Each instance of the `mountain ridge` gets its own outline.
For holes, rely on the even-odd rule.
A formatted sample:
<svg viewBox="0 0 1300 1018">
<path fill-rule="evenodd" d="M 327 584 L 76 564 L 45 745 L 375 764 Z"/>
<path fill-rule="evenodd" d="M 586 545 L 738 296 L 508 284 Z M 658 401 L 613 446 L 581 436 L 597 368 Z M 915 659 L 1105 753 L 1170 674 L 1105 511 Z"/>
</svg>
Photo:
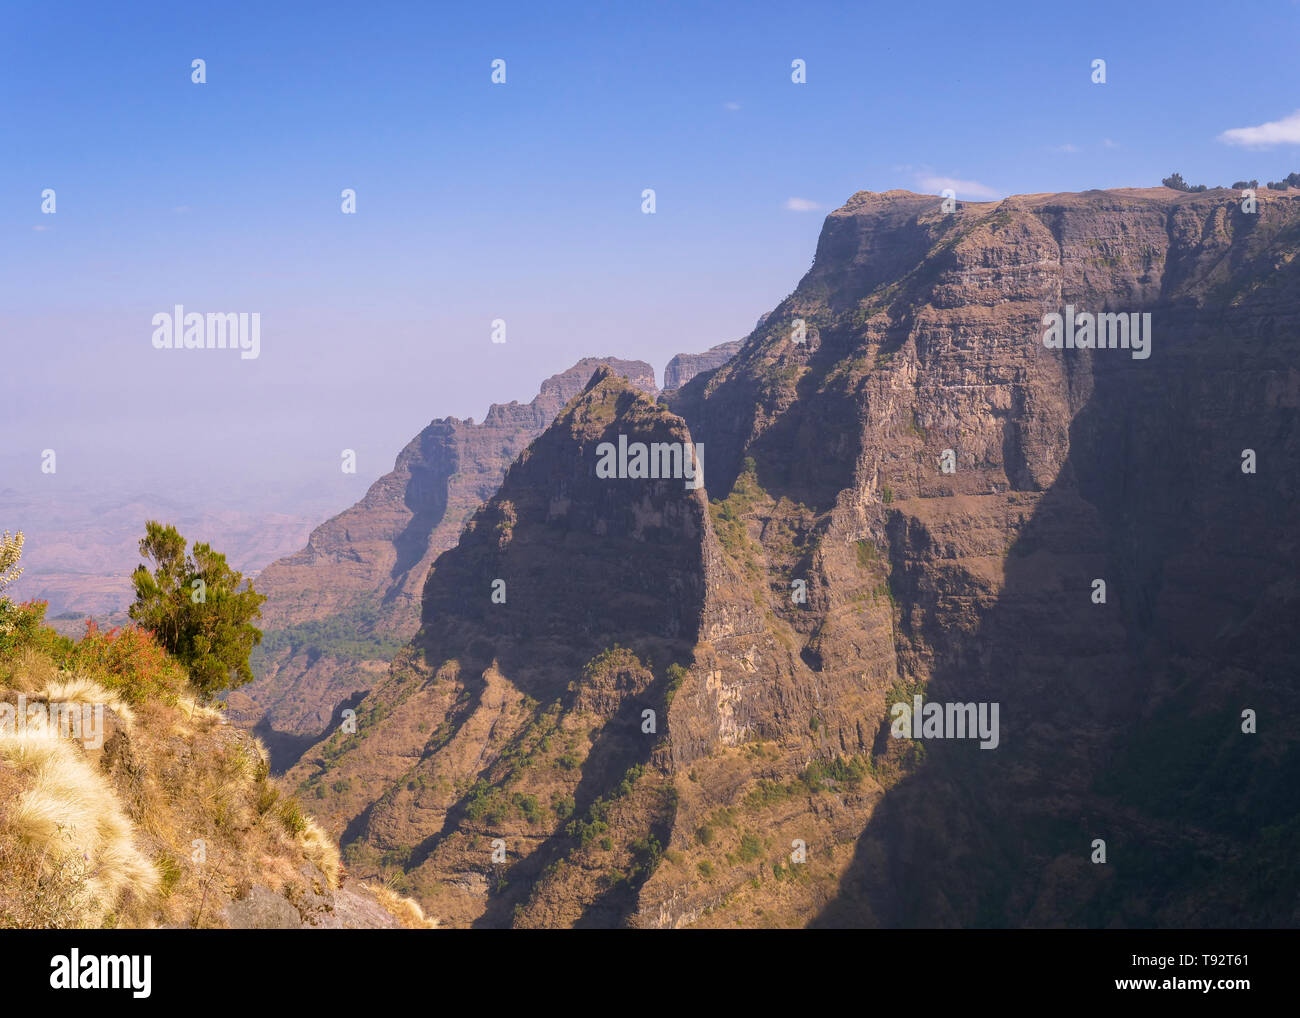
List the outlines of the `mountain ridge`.
<svg viewBox="0 0 1300 1018">
<path fill-rule="evenodd" d="M 1298 336 L 1293 254 L 1300 246 L 1300 203 L 1284 194 L 1263 196 L 1255 219 L 1223 194 L 1148 189 L 1009 198 L 944 214 L 934 197 L 858 195 L 826 218 L 813 267 L 728 362 L 666 397 L 680 440 L 707 447 L 707 517 L 702 516 L 683 635 L 698 634 L 686 656 L 667 653 L 637 590 L 672 578 L 611 546 L 606 569 L 621 580 L 531 594 L 513 636 L 493 624 L 487 590 L 500 554 L 520 556 L 538 577 L 599 572 L 573 555 L 599 557 L 598 524 L 623 535 L 656 482 L 607 481 L 575 473 L 595 438 L 568 419 L 597 413 L 578 399 L 534 445 L 548 450 L 545 497 L 564 501 L 564 518 L 517 506 L 512 474 L 536 470 L 530 449 L 478 516 L 467 546 L 437 561 L 426 585 L 423 630 L 358 708 L 359 732 L 328 736 L 291 773 L 359 870 L 385 874 L 454 925 L 1049 925 L 1119 914 L 1124 924 L 1232 923 L 1228 892 L 1206 894 L 1180 875 L 1151 884 L 1149 867 L 1110 868 L 1113 880 L 1088 881 L 1088 826 L 1061 839 L 1087 812 L 1141 841 L 1126 795 L 1100 763 L 1148 715 L 1168 710 L 1168 663 L 1139 668 L 1139 651 L 1204 628 L 1201 607 L 1154 578 L 1191 567 L 1174 540 L 1189 524 L 1161 508 L 1159 535 L 1116 513 L 1126 501 L 1163 508 L 1196 490 L 1124 437 L 1127 425 L 1161 451 L 1183 427 L 1207 437 L 1177 453 L 1204 477 L 1212 454 L 1232 472 L 1222 433 L 1235 420 L 1255 420 L 1266 436 L 1295 416 L 1297 377 L 1287 366 Z M 961 700 L 1001 697 L 1006 726 L 999 750 L 890 738 L 887 706 L 927 691 Z M 1134 362 L 1125 351 L 1053 351 L 1042 346 L 1042 316 L 1067 304 L 1154 312 L 1154 357 Z M 1201 501 L 1248 513 L 1261 545 L 1294 548 L 1277 529 L 1288 495 L 1275 476 L 1257 504 L 1205 489 Z M 1292 742 L 1256 749 L 1221 719 L 1213 752 L 1270 776 Z M 1169 858 L 1209 833 L 1188 813 L 1151 827 L 1145 851 Z M 1191 398 L 1194 365 L 1234 365 L 1202 413 Z M 1203 639 L 1196 673 L 1205 690 L 1240 687 Z M 1238 829 L 1221 846 L 1276 866 L 1258 826 Z M 1120 610 L 1086 616 L 1089 581 L 1109 574 Z M 652 427 L 632 404 L 600 420 L 603 435 Z M 648 708 L 664 717 L 653 749 L 637 742 L 636 717 Z M 1077 770 L 1056 801 L 1034 791 L 1066 762 Z M 1274 710 L 1290 714 L 1272 673 L 1249 679 Z M 1178 423 L 1141 422 L 1124 408 L 1138 395 Z M 603 650 L 561 641 L 604 617 Z M 524 657 L 501 648 L 535 632 L 553 634 Z M 1092 671 L 1126 675 L 1130 690 L 1090 685 Z M 982 809 L 1021 839 L 1014 851 L 1000 844 Z M 1271 777 L 1251 799 L 1253 817 L 1277 795 Z M 491 861 L 493 838 L 513 847 L 505 864 Z M 1054 683 L 1087 710 L 1053 704 Z M 1159 767 L 1162 755 L 1151 746 L 1133 766 Z M 1123 499 L 1105 487 L 1114 474 L 1128 479 Z M 1273 455 L 1295 457 L 1295 439 L 1283 437 Z M 997 778 L 974 793 L 966 772 Z M 1273 637 L 1269 660 L 1295 661 Z M 1023 642 L 1038 658 L 1014 657 L 1017 633 Z M 805 342 L 790 341 L 795 319 L 805 322 Z M 1151 549 L 1128 565 L 1121 548 Z"/>
<path fill-rule="evenodd" d="M 510 463 L 601 368 L 612 367 L 653 399 L 659 392 L 652 367 L 644 362 L 590 356 L 543 381 L 531 403 L 492 404 L 481 423 L 450 417 L 435 419 L 399 453 L 393 470 L 379 479 L 358 503 L 313 530 L 305 548 L 268 566 L 258 578 L 258 589 L 270 597 L 263 611 L 267 642 L 255 661 L 258 682 L 228 697 L 233 719 L 257 731 L 269 745 L 278 772 L 336 718 L 340 709 L 371 684 L 403 640 L 415 632 L 418 624 L 420 590 L 435 556 L 454 545 L 471 513 L 495 492 Z M 699 355 L 680 355 L 672 360 L 672 376 L 679 379 L 724 362 L 730 343 Z"/>
</svg>

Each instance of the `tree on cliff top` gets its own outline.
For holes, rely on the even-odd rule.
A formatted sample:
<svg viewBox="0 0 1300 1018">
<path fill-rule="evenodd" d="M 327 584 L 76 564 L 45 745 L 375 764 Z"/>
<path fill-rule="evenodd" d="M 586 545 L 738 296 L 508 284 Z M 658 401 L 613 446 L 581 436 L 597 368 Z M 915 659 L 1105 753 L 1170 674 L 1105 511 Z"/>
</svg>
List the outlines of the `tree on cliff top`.
<svg viewBox="0 0 1300 1018">
<path fill-rule="evenodd" d="M 173 526 L 150 520 L 146 525 L 146 536 L 140 542 L 140 554 L 155 565 L 152 571 L 143 563 L 131 574 L 137 600 L 129 609 L 130 618 L 153 633 L 160 643 L 188 669 L 191 679 L 206 700 L 221 691 L 251 682 L 253 677 L 249 661 L 252 648 L 261 642 L 261 631 L 252 624 L 266 598 L 244 583 L 243 575 L 227 566 L 225 556 L 204 543 L 195 543 L 187 556 L 185 540 Z"/>
<path fill-rule="evenodd" d="M 1208 190 L 1207 185 L 1189 185 L 1185 180 L 1180 173 L 1175 172 L 1161 181 L 1162 185 L 1171 189 L 1186 192 L 1198 193 Z"/>
</svg>

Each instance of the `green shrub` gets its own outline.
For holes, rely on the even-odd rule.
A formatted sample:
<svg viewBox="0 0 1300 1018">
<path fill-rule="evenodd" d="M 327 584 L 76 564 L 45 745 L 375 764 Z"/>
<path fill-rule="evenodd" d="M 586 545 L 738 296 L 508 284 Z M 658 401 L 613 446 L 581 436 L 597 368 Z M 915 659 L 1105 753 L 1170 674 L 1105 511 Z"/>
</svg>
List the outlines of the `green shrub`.
<svg viewBox="0 0 1300 1018">
<path fill-rule="evenodd" d="M 514 793 L 513 803 L 520 811 L 528 822 L 534 824 L 539 823 L 542 818 L 542 811 L 536 796 L 531 794 Z"/>
<path fill-rule="evenodd" d="M 745 796 L 742 804 L 749 810 L 761 810 L 786 800 L 796 793 L 800 787 L 796 785 L 785 785 L 765 779 L 759 779 L 757 787 Z"/>
<path fill-rule="evenodd" d="M 655 869 L 663 854 L 662 846 L 654 834 L 647 837 L 635 839 L 631 842 L 630 846 L 634 859 L 634 865 L 630 875 L 634 876 L 640 872 L 650 873 Z"/>
<path fill-rule="evenodd" d="M 857 788 L 869 771 L 867 763 L 857 756 L 847 760 L 838 757 L 831 761 L 814 760 L 798 776 L 809 792 L 815 794 L 826 789 L 831 783 L 845 785 L 851 788 Z"/>
<path fill-rule="evenodd" d="M 644 774 L 644 764 L 635 764 L 628 769 L 620 783 L 611 794 L 613 799 L 625 798 L 630 794 L 635 784 Z"/>
<path fill-rule="evenodd" d="M 65 655 L 72 645 L 72 641 L 43 625 L 48 602 L 42 601 L 28 601 L 17 604 L 0 597 L 0 652 L 7 652 L 22 647 L 31 647 L 44 652 L 57 659 Z"/>
<path fill-rule="evenodd" d="M 668 666 L 667 675 L 668 680 L 665 697 L 666 704 L 670 706 L 688 673 L 686 668 L 680 664 L 674 663 Z"/>
<path fill-rule="evenodd" d="M 605 833 L 608 829 L 608 824 L 602 820 L 586 821 L 579 819 L 570 822 L 566 829 L 567 833 L 578 840 L 581 846 L 585 848 L 591 841 Z"/>
<path fill-rule="evenodd" d="M 572 815 L 576 807 L 575 801 L 573 795 L 564 795 L 552 794 L 551 809 L 560 820 L 566 819 Z"/>
<path fill-rule="evenodd" d="M 281 804 L 277 812 L 277 816 L 285 830 L 292 836 L 297 837 L 307 830 L 307 821 L 297 800 L 291 797 L 285 799 Z"/>
<path fill-rule="evenodd" d="M 279 798 L 279 792 L 272 783 L 264 781 L 259 784 L 257 793 L 256 808 L 259 815 L 265 815 L 274 807 Z"/>
<path fill-rule="evenodd" d="M 566 770 L 574 770 L 580 765 L 580 759 L 577 753 L 573 751 L 568 751 L 557 759 L 559 766 Z"/>
<path fill-rule="evenodd" d="M 163 898 L 169 897 L 173 892 L 182 875 L 182 870 L 180 866 L 171 856 L 164 852 L 157 855 L 154 860 L 155 864 L 160 876 L 159 892 Z"/>
</svg>

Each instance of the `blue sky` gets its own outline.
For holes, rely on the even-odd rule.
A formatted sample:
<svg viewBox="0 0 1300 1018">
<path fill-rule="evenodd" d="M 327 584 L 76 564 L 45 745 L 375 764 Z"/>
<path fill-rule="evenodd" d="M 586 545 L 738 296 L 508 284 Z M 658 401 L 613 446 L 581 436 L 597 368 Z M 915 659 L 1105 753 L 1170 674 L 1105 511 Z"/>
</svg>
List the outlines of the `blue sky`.
<svg viewBox="0 0 1300 1018">
<path fill-rule="evenodd" d="M 340 508 L 390 465 L 399 448 L 435 415 L 481 416 L 489 402 L 531 399 L 540 380 L 583 356 L 610 354 L 654 363 L 744 335 L 807 271 L 823 216 L 858 189 L 932 191 L 954 179 L 961 197 L 1155 184 L 1171 170 L 1211 185 L 1300 171 L 1300 128 L 1283 125 L 1229 145 L 1222 132 L 1286 121 L 1299 107 L 1300 6 L 1289 2 L 1235 5 L 1039 4 L 652 4 L 7 4 L 0 48 L 0 335 L 0 488 L 87 484 L 152 490 L 191 483 L 274 502 L 301 486 L 337 491 Z M 150 317 L 180 302 L 189 310 L 261 312 L 262 356 L 250 362 L 224 351 L 154 351 Z M 57 450 L 58 477 L 40 475 L 41 449 Z M 358 477 L 340 474 L 341 449 L 358 451 Z M 341 189 L 357 190 L 357 215 L 340 213 Z M 656 189 L 657 214 L 641 214 L 641 189 Z M 507 84 L 491 84 L 491 60 L 506 59 Z M 42 189 L 56 189 L 57 213 L 40 213 Z M 1107 84 L 1090 81 L 1092 59 L 1107 60 Z M 507 343 L 490 343 L 490 323 L 506 319 Z M 206 84 L 191 83 L 192 59 L 206 60 Z M 806 60 L 807 84 L 791 83 L 793 59 Z"/>
</svg>

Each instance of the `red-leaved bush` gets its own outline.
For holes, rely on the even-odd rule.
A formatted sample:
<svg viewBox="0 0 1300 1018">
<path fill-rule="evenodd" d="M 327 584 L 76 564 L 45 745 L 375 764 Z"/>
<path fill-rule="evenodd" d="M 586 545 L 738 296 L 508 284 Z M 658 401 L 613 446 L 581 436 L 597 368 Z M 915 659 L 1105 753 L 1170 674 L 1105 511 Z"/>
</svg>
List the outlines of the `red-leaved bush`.
<svg viewBox="0 0 1300 1018">
<path fill-rule="evenodd" d="M 98 682 L 106 688 L 117 692 L 130 703 L 138 705 L 150 700 L 174 705 L 179 694 L 186 689 L 187 675 L 183 667 L 166 653 L 150 632 L 133 625 L 102 631 L 94 621 L 87 619 L 85 636 L 67 654 L 62 666 Z"/>
</svg>

